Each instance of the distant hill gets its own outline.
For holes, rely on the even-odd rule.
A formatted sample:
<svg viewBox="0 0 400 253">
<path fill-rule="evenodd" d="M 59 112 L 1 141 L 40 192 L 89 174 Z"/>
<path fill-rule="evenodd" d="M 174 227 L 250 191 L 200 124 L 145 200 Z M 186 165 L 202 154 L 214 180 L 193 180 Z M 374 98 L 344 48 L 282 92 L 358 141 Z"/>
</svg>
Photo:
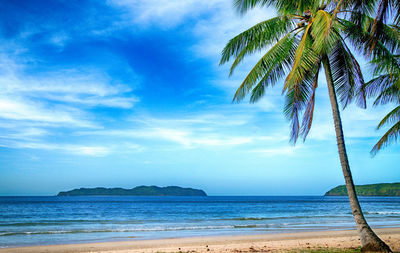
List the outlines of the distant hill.
<svg viewBox="0 0 400 253">
<path fill-rule="evenodd" d="M 374 184 L 362 185 L 356 186 L 356 191 L 358 196 L 400 196 L 400 183 L 383 183 L 379 184 Z M 347 196 L 348 194 L 345 185 L 341 185 L 334 188 L 325 193 L 325 196 Z"/>
<path fill-rule="evenodd" d="M 184 188 L 176 186 L 161 187 L 153 186 L 139 186 L 131 189 L 117 188 L 104 188 L 100 187 L 96 188 L 84 188 L 76 189 L 69 191 L 63 191 L 58 193 L 57 196 L 208 196 L 203 190 L 194 189 L 190 188 Z"/>
</svg>

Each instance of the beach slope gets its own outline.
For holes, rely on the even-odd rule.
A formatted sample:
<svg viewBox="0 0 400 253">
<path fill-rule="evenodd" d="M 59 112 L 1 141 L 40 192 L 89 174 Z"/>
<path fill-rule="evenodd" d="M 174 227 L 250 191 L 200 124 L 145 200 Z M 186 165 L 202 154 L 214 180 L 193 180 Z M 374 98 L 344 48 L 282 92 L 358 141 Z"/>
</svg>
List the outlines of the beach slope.
<svg viewBox="0 0 400 253">
<path fill-rule="evenodd" d="M 328 231 L 269 234 L 237 236 L 194 237 L 190 238 L 180 238 L 153 240 L 141 240 L 117 242 L 111 242 L 84 244 L 77 244 L 25 247 L 0 249 L 0 252 L 17 253 L 24 253 L 53 252 L 57 253 L 76 252 L 100 252 L 104 253 L 109 252 L 119 253 L 180 252 L 281 252 L 304 250 L 329 249 L 339 250 L 340 249 L 356 249 L 359 245 L 359 240 L 356 231 L 350 230 L 348 231 Z M 400 251 L 400 228 L 385 228 L 383 229 L 376 229 L 377 234 L 388 243 L 394 252 Z"/>
</svg>

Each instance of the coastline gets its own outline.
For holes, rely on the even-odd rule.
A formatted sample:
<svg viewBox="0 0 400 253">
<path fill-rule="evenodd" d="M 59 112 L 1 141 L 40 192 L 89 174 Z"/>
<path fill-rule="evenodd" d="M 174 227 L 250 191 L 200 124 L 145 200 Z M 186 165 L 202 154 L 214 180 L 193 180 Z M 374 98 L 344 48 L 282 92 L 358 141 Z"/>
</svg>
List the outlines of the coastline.
<svg viewBox="0 0 400 253">
<path fill-rule="evenodd" d="M 342 249 L 356 248 L 360 245 L 356 230 L 345 230 L 343 231 L 328 231 L 285 233 L 269 234 L 247 235 L 217 236 L 192 237 L 149 240 L 137 240 L 114 242 L 91 243 L 81 244 L 73 244 L 42 246 L 37 246 L 6 248 L 0 249 L 0 253 L 6 252 L 11 253 L 24 253 L 53 252 L 57 253 L 78 252 L 102 252 L 137 253 L 142 252 L 146 253 L 153 252 L 272 252 L 282 252 L 301 249 L 319 249 L 323 248 Z M 387 242 L 394 252 L 400 251 L 400 227 L 388 228 L 375 229 L 376 233 Z"/>
</svg>

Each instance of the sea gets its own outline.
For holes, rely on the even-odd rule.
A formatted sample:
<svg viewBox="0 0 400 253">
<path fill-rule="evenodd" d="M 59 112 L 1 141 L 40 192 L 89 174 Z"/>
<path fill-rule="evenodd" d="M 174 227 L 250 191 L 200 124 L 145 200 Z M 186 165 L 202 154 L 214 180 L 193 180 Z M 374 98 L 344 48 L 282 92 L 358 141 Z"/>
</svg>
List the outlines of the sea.
<svg viewBox="0 0 400 253">
<path fill-rule="evenodd" d="M 113 196 L 53 197 L 0 197 L 0 248 L 22 246 L 80 243 L 115 241 L 207 236 L 297 232 L 302 231 L 347 230 L 355 228 L 347 197 L 319 196 L 221 196 L 195 197 L 157 197 Z M 360 197 L 360 201 L 367 220 L 373 228 L 400 227 L 400 197 Z"/>
</svg>

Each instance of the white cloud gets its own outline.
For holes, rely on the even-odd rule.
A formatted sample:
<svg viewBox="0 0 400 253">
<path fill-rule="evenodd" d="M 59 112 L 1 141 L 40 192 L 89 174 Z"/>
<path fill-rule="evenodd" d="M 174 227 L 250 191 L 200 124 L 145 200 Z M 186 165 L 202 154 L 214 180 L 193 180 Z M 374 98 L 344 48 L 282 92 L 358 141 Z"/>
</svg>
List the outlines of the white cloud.
<svg viewBox="0 0 400 253">
<path fill-rule="evenodd" d="M 51 135 L 64 133 L 72 130 L 102 128 L 103 122 L 96 122 L 96 115 L 91 112 L 90 108 L 101 107 L 109 107 L 123 109 L 130 109 L 139 101 L 132 93 L 132 88 L 117 82 L 101 71 L 93 68 L 71 69 L 64 69 L 47 72 L 40 72 L 30 75 L 25 72 L 25 62 L 18 63 L 9 56 L 0 54 L 0 103 L 0 129 L 2 133 L 0 137 L 0 145 L 5 147 L 18 148 L 29 148 L 51 150 L 57 150 L 73 154 L 77 153 L 92 156 L 106 156 L 109 152 L 108 148 L 89 145 L 58 145 L 57 141 L 49 142 L 45 139 Z"/>
<path fill-rule="evenodd" d="M 253 138 L 251 137 L 231 137 L 219 138 L 221 139 L 215 138 L 204 137 L 201 139 L 194 139 L 192 142 L 195 144 L 209 146 L 231 146 L 247 144 L 253 142 Z"/>
<path fill-rule="evenodd" d="M 218 108 L 214 108 L 212 109 L 218 112 L 207 113 L 207 111 L 201 112 L 196 115 L 183 116 L 179 117 L 165 118 L 158 118 L 145 116 L 141 117 L 136 117 L 129 119 L 133 122 L 137 122 L 149 126 L 167 126 L 171 128 L 185 126 L 189 125 L 204 126 L 241 126 L 247 124 L 251 117 L 251 114 L 242 114 L 233 115 L 229 111 L 233 109 L 231 104 L 230 108 L 226 108 L 225 109 L 223 105 Z M 226 112 L 223 111 L 226 110 Z"/>
<path fill-rule="evenodd" d="M 232 0 L 215 0 L 211 1 L 195 0 L 139 0 L 135 1 L 123 0 L 108 0 L 108 4 L 125 13 L 122 17 L 127 24 L 135 23 L 141 26 L 152 25 L 169 29 L 176 28 L 176 26 L 186 23 L 190 19 L 194 19 L 194 24 L 189 28 L 189 32 L 198 39 L 192 49 L 197 56 L 218 59 L 224 46 L 229 40 L 239 33 L 264 20 L 272 17 L 276 14 L 273 9 L 257 8 L 250 10 L 245 16 L 240 16 L 234 8 Z M 253 58 L 258 58 L 258 55 Z"/>
<path fill-rule="evenodd" d="M 50 42 L 54 45 L 58 46 L 59 48 L 63 48 L 66 43 L 70 40 L 70 37 L 66 34 L 68 33 L 63 32 L 59 32 L 55 34 L 53 34 L 50 38 Z"/>
<path fill-rule="evenodd" d="M 68 95 L 48 94 L 44 94 L 43 98 L 59 102 L 71 103 L 76 104 L 80 104 L 91 107 L 98 107 L 96 106 L 119 108 L 128 109 L 132 108 L 135 103 L 139 101 L 139 99 L 135 97 L 108 97 L 90 96 L 86 97 L 77 95 L 73 95 L 67 94 Z"/>
<path fill-rule="evenodd" d="M 45 107 L 42 103 L 29 101 L 22 99 L 14 99 L 12 100 L 4 97 L 0 97 L 0 118 L 7 119 L 25 121 L 32 121 L 49 124 L 63 125 L 67 124 L 71 126 L 88 127 L 95 127 L 95 124 L 83 119 L 81 116 L 79 117 L 76 116 L 83 113 L 72 108 L 56 107 L 51 108 Z"/>
<path fill-rule="evenodd" d="M 160 128 L 137 128 L 134 130 L 105 130 L 85 132 L 80 132 L 79 135 L 93 135 L 107 137 L 119 138 L 146 139 L 156 141 L 166 141 L 178 144 L 188 148 L 195 148 L 203 146 L 232 146 L 252 143 L 253 137 L 248 137 L 232 136 L 227 134 L 205 133 L 198 129 L 192 128 L 173 129 L 169 128 Z"/>
<path fill-rule="evenodd" d="M 31 76 L 24 74 L 24 65 L 16 63 L 4 55 L 0 57 L 0 86 L 4 88 L 0 92 L 0 93 L 9 97 L 19 96 L 29 98 L 51 99 L 55 102 L 61 102 L 83 104 L 89 106 L 104 106 L 122 108 L 130 108 L 139 100 L 131 94 L 132 88 L 128 86 L 116 83 L 107 75 L 98 70 L 89 68 L 81 69 L 64 69 L 50 72 L 46 72 L 40 75 Z"/>
<path fill-rule="evenodd" d="M 125 142 L 124 144 L 123 142 L 122 148 L 123 149 L 118 152 L 132 153 L 130 152 L 142 152 L 146 150 L 146 148 L 144 146 L 133 143 Z"/>
<path fill-rule="evenodd" d="M 146 138 L 157 138 L 166 140 L 178 143 L 187 147 L 192 148 L 200 146 L 230 146 L 246 144 L 252 142 L 253 138 L 249 137 L 242 137 L 212 133 L 214 134 L 204 133 L 193 128 L 189 130 L 181 130 L 162 128 L 158 128 L 152 130 L 141 132 L 138 136 L 146 136 Z"/>
<path fill-rule="evenodd" d="M 45 136 L 49 134 L 49 132 L 45 130 L 40 128 L 28 127 L 29 128 L 19 129 L 12 129 L 15 131 L 12 131 L 4 133 L 4 132 L 0 135 L 0 139 L 7 139 L 26 140 L 33 140 L 38 138 L 39 137 Z"/>
<path fill-rule="evenodd" d="M 212 85 L 220 88 L 226 92 L 229 100 L 233 98 L 233 94 L 251 68 L 260 57 L 262 53 L 257 53 L 253 56 L 249 56 L 237 69 L 234 76 L 228 78 L 229 68 L 229 64 L 219 67 L 220 54 L 226 43 L 232 38 L 239 33 L 262 21 L 275 16 L 274 10 L 265 8 L 256 8 L 249 11 L 245 16 L 240 16 L 234 8 L 232 0 L 215 0 L 211 1 L 193 0 L 140 0 L 136 1 L 122 0 L 108 0 L 109 5 L 124 13 L 121 18 L 126 22 L 125 26 L 134 24 L 138 24 L 141 28 L 151 25 L 167 29 L 173 29 L 182 24 L 189 24 L 188 20 L 193 20 L 193 25 L 186 26 L 182 29 L 187 29 L 190 34 L 196 38 L 196 42 L 192 46 L 190 50 L 197 57 L 210 59 L 219 74 L 216 79 L 210 80 Z M 270 89 L 266 95 L 266 99 L 262 99 L 252 107 L 253 110 L 268 111 L 281 111 L 276 102 L 280 97 L 281 90 L 277 89 Z"/>
<path fill-rule="evenodd" d="M 278 142 L 282 142 L 287 143 L 287 137 L 279 132 L 283 129 L 278 129 L 274 131 L 269 130 L 270 136 L 260 135 L 260 131 L 252 131 L 254 114 L 243 114 L 235 116 L 227 116 L 231 113 L 222 114 L 220 110 L 219 113 L 204 114 L 200 114 L 192 116 L 169 118 L 159 118 L 144 116 L 135 118 L 130 126 L 125 126 L 124 129 L 115 129 L 91 131 L 83 131 L 76 133 L 80 136 L 93 135 L 107 137 L 112 137 L 114 140 L 118 138 L 124 139 L 146 140 L 160 142 L 166 141 L 170 143 L 177 144 L 189 149 L 203 147 L 232 147 L 242 145 L 251 145 Z M 261 134 L 265 134 L 263 130 Z"/>
<path fill-rule="evenodd" d="M 238 68 L 232 77 L 228 78 L 229 63 L 222 67 L 218 66 L 221 51 L 229 39 L 260 21 L 270 18 L 275 15 L 271 10 L 256 8 L 241 18 L 233 9 L 231 0 L 204 1 L 200 0 L 140 0 L 136 1 L 120 0 L 108 0 L 109 4 L 123 13 L 124 28 L 137 24 L 142 28 L 152 24 L 165 29 L 174 29 L 181 25 L 196 38 L 196 43 L 192 45 L 191 50 L 195 57 L 206 58 L 214 63 L 215 70 L 219 73 L 211 83 L 227 93 L 227 105 L 219 105 L 212 108 L 214 113 L 206 113 L 206 103 L 212 99 L 198 101 L 203 106 L 203 112 L 188 116 L 182 114 L 169 118 L 145 117 L 136 115 L 118 126 L 95 131 L 90 131 L 84 128 L 102 128 L 101 124 L 95 123 L 95 116 L 88 111 L 95 107 L 107 107 L 123 109 L 132 109 L 139 100 L 133 93 L 133 89 L 126 85 L 116 82 L 99 69 L 86 68 L 82 69 L 64 69 L 33 76 L 25 75 L 24 64 L 18 64 L 6 57 L 0 55 L 0 128 L 10 131 L 14 126 L 20 129 L 30 126 L 31 132 L 24 135 L 19 132 L 9 134 L 9 140 L 28 138 L 35 141 L 26 142 L 25 148 L 53 149 L 93 156 L 105 156 L 115 149 L 125 148 L 132 151 L 142 151 L 147 149 L 140 145 L 124 143 L 125 139 L 143 139 L 153 141 L 165 141 L 188 148 L 248 145 L 256 153 L 271 155 L 292 154 L 295 148 L 287 147 L 289 131 L 288 126 L 281 124 L 279 128 L 271 122 L 278 117 L 282 124 L 282 105 L 284 99 L 281 95 L 281 85 L 268 90 L 265 97 L 255 104 L 243 103 L 239 105 L 228 104 L 233 94 L 249 70 L 260 56 L 260 52 L 246 59 Z M 114 142 L 118 142 L 114 148 L 93 145 L 67 145 L 43 144 L 40 138 L 51 134 L 52 130 L 39 128 L 44 126 L 61 127 L 69 127 L 76 130 L 82 136 L 98 135 L 102 138 L 115 137 Z M 376 136 L 374 129 L 381 115 L 371 116 L 370 111 L 362 112 L 358 110 L 346 110 L 343 116 L 346 138 L 354 138 Z M 334 140 L 333 126 L 328 105 L 322 104 L 324 114 L 317 114 L 309 138 L 317 140 Z M 71 38 L 61 32 L 49 38 L 52 43 L 61 47 Z M 284 144 L 275 148 L 254 148 L 260 145 L 273 143 Z M 264 121 L 263 125 L 257 125 L 255 121 Z M 114 23 L 112 29 L 119 29 Z M 260 120 L 260 114 L 267 115 Z M 14 121 L 7 126 L 6 121 Z M 323 99 L 328 99 L 325 93 Z"/>
<path fill-rule="evenodd" d="M 257 149 L 249 151 L 251 152 L 260 154 L 264 156 L 271 156 L 288 155 L 292 155 L 296 153 L 300 149 L 298 145 L 296 146 L 287 146 L 290 144 L 288 144 L 285 146 L 275 148 Z"/>
<path fill-rule="evenodd" d="M 23 149 L 34 149 L 54 151 L 58 151 L 67 152 L 71 154 L 85 156 L 101 157 L 106 156 L 112 151 L 111 148 L 103 146 L 90 146 L 80 145 L 60 144 L 40 142 L 28 142 L 10 141 L 0 143 L 0 147 L 14 148 Z"/>
<path fill-rule="evenodd" d="M 108 155 L 110 151 L 109 148 L 101 146 L 72 146 L 68 147 L 67 146 L 67 150 L 71 152 L 79 155 L 83 155 L 100 157 Z"/>
<path fill-rule="evenodd" d="M 109 0 L 108 3 L 112 6 L 119 8 L 126 11 L 125 18 L 129 21 L 143 25 L 155 24 L 166 28 L 175 26 L 180 24 L 188 18 L 198 17 L 198 15 L 215 10 L 215 5 L 222 3 L 230 3 L 225 7 L 229 9 L 232 5 L 231 1 L 221 0 L 208 1 L 194 0 L 139 0 L 135 1 L 125 0 Z"/>
</svg>

